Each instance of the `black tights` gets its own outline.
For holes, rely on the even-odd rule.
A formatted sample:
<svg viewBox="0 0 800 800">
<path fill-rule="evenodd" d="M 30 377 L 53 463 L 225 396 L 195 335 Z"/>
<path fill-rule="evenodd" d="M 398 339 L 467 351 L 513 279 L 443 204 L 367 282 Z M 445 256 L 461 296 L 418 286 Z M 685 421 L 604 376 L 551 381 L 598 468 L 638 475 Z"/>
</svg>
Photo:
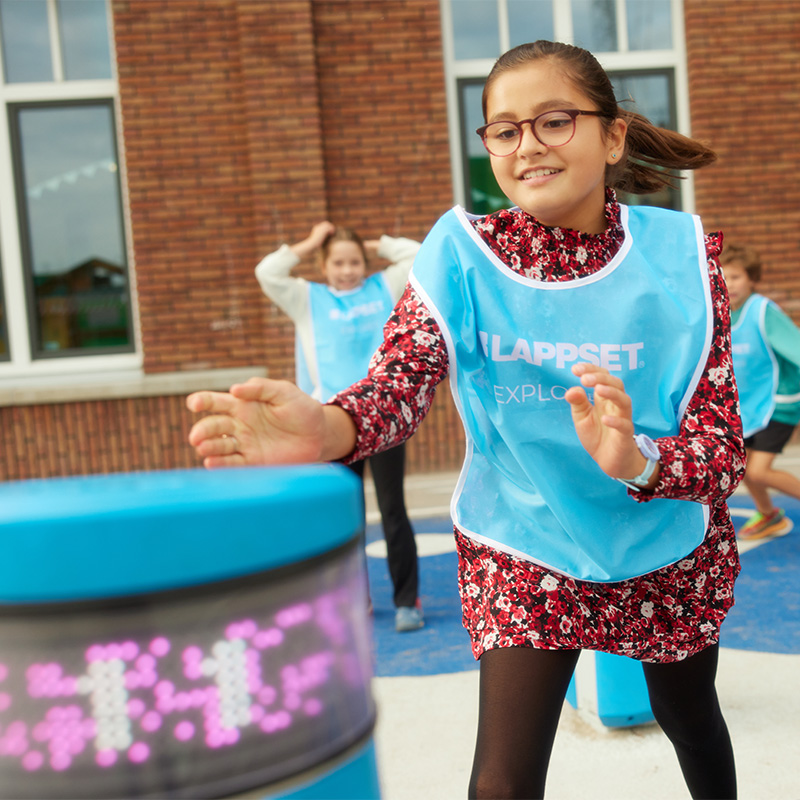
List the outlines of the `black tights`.
<svg viewBox="0 0 800 800">
<path fill-rule="evenodd" d="M 485 652 L 480 661 L 480 696 L 478 734 L 469 792 L 469 798 L 522 799 L 531 800 L 543 797 L 548 766 L 565 694 L 579 654 L 577 650 L 553 651 L 524 648 L 503 648 Z M 733 752 L 714 686 L 719 646 L 713 646 L 684 661 L 667 664 L 643 664 L 652 709 L 656 719 L 675 748 L 691 797 L 706 800 L 732 800 L 737 796 Z"/>
</svg>

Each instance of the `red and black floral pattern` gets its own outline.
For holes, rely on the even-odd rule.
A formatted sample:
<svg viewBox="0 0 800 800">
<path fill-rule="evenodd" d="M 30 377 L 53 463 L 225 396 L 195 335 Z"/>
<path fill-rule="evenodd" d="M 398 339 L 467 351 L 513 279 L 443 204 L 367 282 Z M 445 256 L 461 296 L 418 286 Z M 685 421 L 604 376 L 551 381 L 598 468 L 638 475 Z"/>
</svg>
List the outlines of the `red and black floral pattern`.
<svg viewBox="0 0 800 800">
<path fill-rule="evenodd" d="M 596 649 L 658 663 L 684 659 L 718 640 L 720 626 L 733 601 L 733 585 L 740 568 L 734 533 L 725 502 L 740 480 L 745 463 L 731 357 L 727 293 L 718 260 L 722 239 L 720 233 L 705 236 L 714 314 L 714 332 L 708 362 L 676 436 L 657 440 L 663 461 L 658 485 L 652 493 L 629 493 L 633 502 L 646 502 L 659 497 L 697 501 L 710 506 L 710 527 L 704 542 L 682 561 L 641 577 L 617 583 L 601 584 L 575 580 L 473 541 L 455 529 L 464 624 L 470 634 L 475 657 L 492 648 L 513 646 Z M 385 342 L 373 359 L 369 376 L 334 399 L 352 415 L 358 427 L 358 443 L 349 460 L 359 459 L 392 446 L 412 435 L 430 407 L 438 383 L 446 377 L 449 367 L 446 346 L 437 323 L 409 285 L 385 327 Z M 606 202 L 607 231 L 594 235 L 543 226 L 521 210 L 505 210 L 475 221 L 475 228 L 493 251 L 515 271 L 537 280 L 560 281 L 577 279 L 601 269 L 615 255 L 624 237 L 615 196 L 610 191 Z"/>
</svg>

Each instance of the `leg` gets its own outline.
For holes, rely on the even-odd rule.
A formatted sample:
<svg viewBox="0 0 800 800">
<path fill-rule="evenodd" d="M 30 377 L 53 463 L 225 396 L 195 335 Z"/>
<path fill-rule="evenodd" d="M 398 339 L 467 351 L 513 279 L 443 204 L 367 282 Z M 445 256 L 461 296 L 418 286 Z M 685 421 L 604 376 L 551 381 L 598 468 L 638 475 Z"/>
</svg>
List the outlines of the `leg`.
<svg viewBox="0 0 800 800">
<path fill-rule="evenodd" d="M 714 645 L 682 662 L 663 664 L 643 663 L 652 709 L 655 717 L 674 747 L 691 796 L 703 800 L 733 800 L 737 795 L 734 757 L 730 738 L 719 704 L 715 688 L 715 682 L 719 645 Z"/>
<path fill-rule="evenodd" d="M 407 514 L 404 496 L 405 445 L 400 445 L 369 458 L 370 469 L 375 486 L 377 501 L 381 515 L 384 535 L 387 547 L 387 562 L 394 589 L 394 604 L 398 607 L 411 607 L 415 605 L 418 597 L 418 561 L 414 532 Z"/>
<path fill-rule="evenodd" d="M 469 798 L 522 798 L 533 800 L 543 797 L 548 766 L 566 691 L 580 651 L 576 650 L 540 650 L 521 647 L 491 650 L 484 653 L 480 661 L 480 690 L 478 735 L 469 792 Z"/>
<path fill-rule="evenodd" d="M 757 510 L 765 514 L 772 510 L 773 505 L 767 490 L 770 488 L 800 500 L 800 480 L 790 473 L 785 471 L 774 469 L 773 464 L 776 454 L 767 452 L 749 450 L 745 478 L 745 484 L 753 496 L 756 503 Z M 760 500 L 763 502 L 766 496 L 766 511 L 762 508 Z M 757 495 L 752 487 L 760 493 Z"/>
<path fill-rule="evenodd" d="M 743 481 L 753 499 L 757 511 L 766 517 L 773 512 L 774 506 L 766 485 L 759 478 L 761 474 L 770 469 L 776 454 L 749 450 L 747 449 L 747 465 Z"/>
</svg>

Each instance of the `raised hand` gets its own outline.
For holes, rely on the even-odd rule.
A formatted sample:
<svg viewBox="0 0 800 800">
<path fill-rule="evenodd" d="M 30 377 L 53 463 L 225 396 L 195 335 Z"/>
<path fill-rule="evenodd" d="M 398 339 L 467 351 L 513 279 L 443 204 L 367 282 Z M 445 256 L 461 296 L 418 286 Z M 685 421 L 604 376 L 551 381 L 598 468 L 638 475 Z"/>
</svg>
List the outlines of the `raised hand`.
<svg viewBox="0 0 800 800">
<path fill-rule="evenodd" d="M 586 363 L 573 365 L 572 372 L 580 378 L 581 386 L 571 387 L 566 393 L 565 398 L 570 404 L 575 430 L 583 446 L 605 473 L 614 478 L 629 479 L 639 474 L 645 466 L 646 460 L 641 454 L 633 438 L 634 431 L 631 398 L 625 391 L 622 380 L 610 374 L 606 369 Z M 585 388 L 594 389 L 594 404 L 589 399 Z"/>
<path fill-rule="evenodd" d="M 192 426 L 188 440 L 208 468 L 246 465 L 304 463 L 343 457 L 351 450 L 355 439 L 353 422 L 341 408 L 322 405 L 289 382 L 252 377 L 247 383 L 232 386 L 229 392 L 202 391 L 189 395 L 186 401 L 187 409 L 196 412 L 212 412 Z M 329 425 L 332 417 L 343 428 Z"/>
</svg>

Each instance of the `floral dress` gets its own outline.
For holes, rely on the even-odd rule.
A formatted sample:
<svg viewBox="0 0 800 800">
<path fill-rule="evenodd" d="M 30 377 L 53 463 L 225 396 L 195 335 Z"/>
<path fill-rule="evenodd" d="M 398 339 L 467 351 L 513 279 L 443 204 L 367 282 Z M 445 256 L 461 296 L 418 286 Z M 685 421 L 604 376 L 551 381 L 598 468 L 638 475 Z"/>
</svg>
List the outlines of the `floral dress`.
<svg viewBox="0 0 800 800">
<path fill-rule="evenodd" d="M 463 622 L 470 635 L 476 659 L 488 649 L 517 646 L 547 649 L 593 649 L 646 661 L 665 663 L 685 659 L 718 641 L 720 625 L 733 603 L 733 586 L 740 569 L 736 541 L 726 502 L 744 473 L 745 459 L 732 366 L 727 293 L 718 260 L 722 236 L 710 233 L 705 240 L 714 313 L 714 332 L 705 371 L 687 408 L 677 436 L 658 439 L 662 467 L 657 487 L 651 492 L 629 492 L 632 502 L 647 502 L 660 497 L 696 501 L 709 505 L 711 519 L 704 542 L 681 560 L 646 575 L 614 583 L 580 581 L 470 539 L 455 527 Z M 356 460 L 396 444 L 412 435 L 430 407 L 437 385 L 449 372 L 447 347 L 438 325 L 410 284 L 386 325 L 384 343 L 373 359 L 368 377 L 332 400 L 349 412 L 358 427 L 357 447 L 347 460 Z M 575 280 L 598 271 L 612 259 L 624 239 L 619 207 L 611 190 L 606 201 L 607 230 L 595 235 L 544 226 L 520 209 L 506 210 L 472 221 L 475 228 L 495 254 L 517 273 L 541 281 Z"/>
</svg>

